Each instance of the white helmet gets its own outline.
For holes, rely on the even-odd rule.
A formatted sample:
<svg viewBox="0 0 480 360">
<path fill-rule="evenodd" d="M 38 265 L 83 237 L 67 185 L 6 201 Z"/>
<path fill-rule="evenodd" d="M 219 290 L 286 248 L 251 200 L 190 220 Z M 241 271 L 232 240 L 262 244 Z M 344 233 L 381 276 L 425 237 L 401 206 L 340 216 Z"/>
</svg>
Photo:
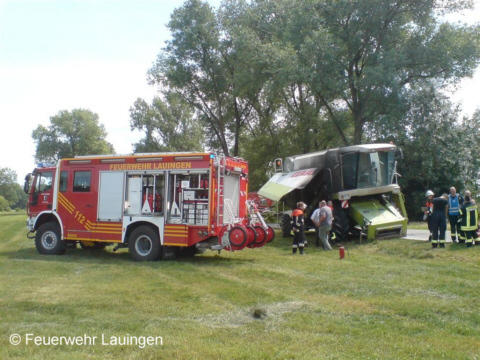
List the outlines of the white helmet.
<svg viewBox="0 0 480 360">
<path fill-rule="evenodd" d="M 426 196 L 434 196 L 434 195 L 433 191 L 429 190 L 428 190 L 425 195 Z"/>
</svg>

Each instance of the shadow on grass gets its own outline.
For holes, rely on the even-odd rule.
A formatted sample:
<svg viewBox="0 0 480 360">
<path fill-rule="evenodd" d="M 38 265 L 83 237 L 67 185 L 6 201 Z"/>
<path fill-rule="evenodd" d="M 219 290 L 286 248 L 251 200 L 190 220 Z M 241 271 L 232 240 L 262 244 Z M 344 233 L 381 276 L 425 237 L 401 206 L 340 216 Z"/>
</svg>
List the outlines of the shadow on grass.
<svg viewBox="0 0 480 360">
<path fill-rule="evenodd" d="M 153 268 L 164 267 L 168 267 L 177 264 L 190 264 L 198 266 L 229 266 L 242 263 L 255 262 L 251 259 L 235 258 L 227 255 L 217 254 L 212 255 L 208 253 L 185 257 L 177 257 L 173 259 L 148 262 L 136 262 L 131 259 L 127 249 L 121 249 L 116 252 L 109 250 L 95 250 L 76 248 L 78 249 L 68 249 L 64 255 L 43 255 L 38 253 L 35 248 L 23 248 L 15 251 L 6 251 L 0 252 L 0 256 L 4 256 L 13 260 L 40 261 L 62 263 L 93 263 L 97 265 L 108 265 L 122 263 L 139 264 Z M 226 251 L 222 254 L 229 254 Z"/>
</svg>

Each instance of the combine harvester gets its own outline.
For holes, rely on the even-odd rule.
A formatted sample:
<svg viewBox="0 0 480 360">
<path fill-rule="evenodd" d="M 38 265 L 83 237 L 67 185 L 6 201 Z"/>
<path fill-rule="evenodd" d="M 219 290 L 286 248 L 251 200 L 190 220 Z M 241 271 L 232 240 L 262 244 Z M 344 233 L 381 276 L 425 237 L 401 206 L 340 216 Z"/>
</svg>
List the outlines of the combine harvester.
<svg viewBox="0 0 480 360">
<path fill-rule="evenodd" d="M 406 236 L 408 218 L 406 213 L 403 195 L 397 182 L 395 144 L 365 144 L 331 149 L 313 153 L 287 157 L 284 162 L 280 159 L 275 159 L 275 175 L 258 191 L 260 195 L 275 201 L 283 202 L 293 210 L 299 200 L 309 205 L 306 211 L 306 228 L 313 228 L 310 216 L 317 207 L 320 200 L 333 200 L 334 218 L 332 229 L 338 241 L 345 241 L 350 233 L 371 240 L 382 238 Z M 281 224 L 284 237 L 290 234 L 290 213 L 283 213 Z"/>
</svg>

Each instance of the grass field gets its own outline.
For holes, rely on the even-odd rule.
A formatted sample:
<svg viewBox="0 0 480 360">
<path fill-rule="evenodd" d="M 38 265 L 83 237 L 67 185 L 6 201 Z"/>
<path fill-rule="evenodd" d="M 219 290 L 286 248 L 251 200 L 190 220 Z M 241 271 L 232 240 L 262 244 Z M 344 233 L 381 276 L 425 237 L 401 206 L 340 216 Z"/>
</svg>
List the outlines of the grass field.
<svg viewBox="0 0 480 360">
<path fill-rule="evenodd" d="M 193 258 L 149 263 L 134 263 L 125 250 L 111 251 L 68 250 L 64 256 L 42 256 L 36 252 L 33 241 L 26 238 L 25 215 L 1 214 L 0 219 L 0 304 L 1 318 L 0 359 L 456 359 L 480 359 L 480 246 L 468 249 L 458 244 L 448 244 L 446 249 L 432 250 L 427 242 L 403 240 L 386 240 L 362 245 L 348 244 L 348 256 L 340 261 L 337 250 L 329 252 L 308 248 L 306 256 L 291 255 L 290 239 L 278 238 L 266 248 L 219 254 L 211 252 Z M 46 345 L 62 337 L 76 337 L 77 344 Z M 19 346 L 10 343 L 12 333 L 20 335 Z M 157 340 L 157 344 L 141 345 L 147 337 Z M 128 339 L 130 344 L 118 345 Z M 308 238 L 313 243 L 313 233 Z"/>
</svg>

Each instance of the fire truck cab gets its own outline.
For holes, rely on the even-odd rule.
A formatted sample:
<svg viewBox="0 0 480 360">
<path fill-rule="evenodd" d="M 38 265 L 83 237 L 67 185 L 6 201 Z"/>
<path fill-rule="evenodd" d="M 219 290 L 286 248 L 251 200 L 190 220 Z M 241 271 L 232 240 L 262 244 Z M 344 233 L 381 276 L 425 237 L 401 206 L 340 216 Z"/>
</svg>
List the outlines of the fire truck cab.
<svg viewBox="0 0 480 360">
<path fill-rule="evenodd" d="M 116 245 L 115 250 L 122 247 L 128 247 L 133 260 L 152 260 L 172 258 L 179 253 L 190 254 L 201 253 L 208 249 L 233 251 L 249 247 L 258 247 L 273 239 L 274 233 L 256 214 L 254 207 L 249 208 L 247 200 L 248 186 L 248 163 L 242 159 L 219 156 L 213 153 L 154 153 L 146 154 L 85 156 L 60 160 L 56 166 L 41 165 L 25 178 L 25 191 L 29 193 L 27 228 L 34 239 L 37 250 L 42 254 L 62 254 L 69 248 L 75 248 L 77 244 L 86 249 L 101 249 L 108 245 Z"/>
</svg>

